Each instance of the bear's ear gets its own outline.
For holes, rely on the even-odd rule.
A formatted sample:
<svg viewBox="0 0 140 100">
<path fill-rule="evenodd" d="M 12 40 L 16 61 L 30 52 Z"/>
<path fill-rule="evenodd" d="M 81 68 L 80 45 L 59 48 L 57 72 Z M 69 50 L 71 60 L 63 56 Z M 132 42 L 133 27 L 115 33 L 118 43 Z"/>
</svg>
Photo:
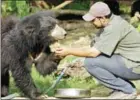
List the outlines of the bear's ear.
<svg viewBox="0 0 140 100">
<path fill-rule="evenodd" d="M 23 33 L 28 36 L 32 35 L 40 30 L 40 23 L 38 19 L 38 15 L 37 17 L 35 16 L 28 16 L 26 17 L 20 21 L 21 22 L 17 25 L 17 29 L 23 31 L 21 32 L 25 32 Z"/>
<path fill-rule="evenodd" d="M 40 23 L 41 27 L 47 28 L 51 29 L 50 30 L 54 28 L 57 22 L 58 21 L 54 18 L 50 16 L 42 16 L 41 20 L 40 18 Z"/>
</svg>

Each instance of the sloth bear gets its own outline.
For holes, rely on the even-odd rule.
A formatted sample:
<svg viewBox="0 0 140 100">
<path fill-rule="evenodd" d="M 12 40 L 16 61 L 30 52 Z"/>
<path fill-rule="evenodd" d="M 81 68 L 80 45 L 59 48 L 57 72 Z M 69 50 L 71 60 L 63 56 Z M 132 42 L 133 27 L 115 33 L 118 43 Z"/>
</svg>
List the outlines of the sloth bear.
<svg viewBox="0 0 140 100">
<path fill-rule="evenodd" d="M 51 53 L 50 45 L 60 39 L 64 39 L 65 35 L 66 35 L 66 31 L 57 24 L 57 19 L 56 21 L 55 14 L 51 11 L 43 11 L 24 17 L 23 19 L 19 20 L 13 17 L 11 17 L 7 19 L 2 19 L 2 31 L 1 33 L 2 37 L 1 62 L 1 96 L 5 96 L 8 95 L 9 81 L 9 71 L 12 71 L 11 72 L 16 84 L 25 95 L 30 98 L 34 99 L 40 96 L 41 94 L 40 90 L 36 87 L 30 74 L 31 68 L 32 63 L 35 62 L 36 66 L 36 68 L 39 72 L 41 74 L 45 76 L 45 75 L 49 74 L 55 70 L 56 70 L 61 58 L 56 56 L 52 51 Z M 31 55 L 33 56 L 32 60 L 30 56 Z M 37 57 L 35 56 L 38 55 Z"/>
</svg>

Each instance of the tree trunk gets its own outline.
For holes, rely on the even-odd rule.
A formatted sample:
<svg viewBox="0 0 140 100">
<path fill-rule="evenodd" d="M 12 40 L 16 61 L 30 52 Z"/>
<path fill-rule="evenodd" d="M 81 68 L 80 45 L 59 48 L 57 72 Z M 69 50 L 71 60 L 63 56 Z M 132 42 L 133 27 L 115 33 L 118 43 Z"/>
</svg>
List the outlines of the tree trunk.
<svg viewBox="0 0 140 100">
<path fill-rule="evenodd" d="M 87 11 L 75 10 L 52 10 L 56 13 L 56 17 L 57 16 L 68 14 L 81 15 L 85 15 L 83 14 L 87 13 Z"/>
</svg>

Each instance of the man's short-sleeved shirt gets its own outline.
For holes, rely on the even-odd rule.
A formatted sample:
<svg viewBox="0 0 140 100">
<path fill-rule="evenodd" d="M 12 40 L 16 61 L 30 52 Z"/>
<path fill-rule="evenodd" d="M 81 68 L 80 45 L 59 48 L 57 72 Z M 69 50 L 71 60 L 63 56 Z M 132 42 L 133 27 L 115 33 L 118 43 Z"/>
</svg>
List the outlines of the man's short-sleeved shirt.
<svg viewBox="0 0 140 100">
<path fill-rule="evenodd" d="M 136 73 L 140 74 L 140 33 L 130 24 L 119 16 L 113 15 L 112 15 L 110 19 L 110 21 L 108 25 L 102 30 L 100 35 L 95 41 L 94 47 L 103 53 L 109 56 L 114 55 L 112 54 L 117 54 L 121 55 L 125 63 L 128 68 L 133 68 L 133 71 Z"/>
</svg>

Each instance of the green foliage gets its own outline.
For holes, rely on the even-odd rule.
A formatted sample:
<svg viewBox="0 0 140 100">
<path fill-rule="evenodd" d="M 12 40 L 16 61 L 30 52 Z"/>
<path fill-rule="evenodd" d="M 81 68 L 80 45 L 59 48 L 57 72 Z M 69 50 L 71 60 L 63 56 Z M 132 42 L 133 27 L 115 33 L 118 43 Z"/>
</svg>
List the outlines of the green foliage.
<svg viewBox="0 0 140 100">
<path fill-rule="evenodd" d="M 30 8 L 28 4 L 27 5 L 26 1 L 16 1 L 16 9 L 19 16 L 21 17 L 25 16 L 29 14 L 29 10 Z"/>
<path fill-rule="evenodd" d="M 1 7 L 2 11 L 2 15 L 4 16 L 8 15 L 14 11 L 15 10 L 15 6 L 12 6 L 16 4 L 12 4 L 16 2 L 9 1 L 5 1 L 3 2 L 2 3 Z"/>
<path fill-rule="evenodd" d="M 3 1 L 2 4 L 1 9 L 2 7 L 2 16 L 7 16 L 8 15 L 15 14 L 20 17 L 23 17 L 29 14 L 30 12 L 29 13 L 30 8 L 28 2 L 27 4 L 25 0 L 20 1 L 18 0 L 9 0 L 7 1 Z"/>
<path fill-rule="evenodd" d="M 1 5 L 2 12 L 2 16 L 6 16 L 8 15 L 15 14 L 20 17 L 23 17 L 31 13 L 33 13 L 39 10 L 43 10 L 41 8 L 29 5 L 29 2 L 26 2 L 29 0 L 4 0 L 6 1 L 2 1 L 2 7 Z M 80 10 L 89 10 L 90 6 L 90 0 L 74 0 L 72 3 L 63 8 L 63 9 L 67 9 Z M 128 13 L 130 12 L 130 7 L 124 4 L 120 3 L 120 8 L 123 12 Z M 103 1 L 101 0 L 95 0 L 95 2 L 98 1 Z M 59 2 L 62 2 L 62 0 L 59 0 Z"/>
<path fill-rule="evenodd" d="M 17 88 L 13 78 L 12 76 L 10 79 L 10 85 L 9 94 L 18 93 L 21 95 L 22 95 L 22 92 Z M 11 72 L 10 75 L 11 77 Z"/>
<path fill-rule="evenodd" d="M 68 9 L 79 10 L 89 10 L 90 4 L 90 0 L 73 0 L 75 1 L 65 7 L 64 8 L 64 9 Z"/>
<path fill-rule="evenodd" d="M 130 13 L 131 9 L 131 7 L 123 3 L 120 3 L 120 9 L 123 13 L 128 14 Z"/>
<path fill-rule="evenodd" d="M 55 89 L 59 88 L 83 88 L 90 89 L 95 87 L 95 83 L 94 80 L 93 80 L 89 78 L 86 79 L 78 77 L 71 77 L 66 79 L 62 78 L 61 81 L 57 84 L 56 88 L 51 90 L 52 91 L 49 91 L 48 95 L 51 96 L 55 95 L 54 94 Z M 32 74 L 33 78 L 35 83 L 37 87 L 41 89 L 42 92 L 43 90 L 43 93 L 46 93 L 48 88 L 55 82 L 57 78 L 54 74 L 53 72 L 51 75 L 46 75 L 48 76 L 44 77 L 38 73 L 34 67 L 33 66 L 32 72 L 31 76 Z"/>
<path fill-rule="evenodd" d="M 140 23 L 137 28 L 137 29 L 140 33 Z"/>
</svg>

